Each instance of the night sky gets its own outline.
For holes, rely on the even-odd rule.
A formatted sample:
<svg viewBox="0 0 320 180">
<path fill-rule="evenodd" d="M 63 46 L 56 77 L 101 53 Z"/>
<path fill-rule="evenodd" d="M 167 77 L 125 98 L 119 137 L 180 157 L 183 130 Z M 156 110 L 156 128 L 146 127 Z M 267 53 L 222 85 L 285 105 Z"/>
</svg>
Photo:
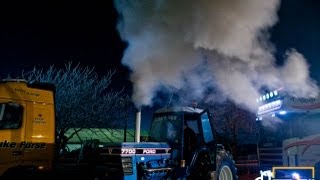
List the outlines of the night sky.
<svg viewBox="0 0 320 180">
<path fill-rule="evenodd" d="M 33 3 L 30 1 L 0 5 L 0 58 L 1 62 L 0 71 L 0 79 L 5 78 L 9 73 L 13 75 L 20 74 L 21 71 L 31 69 L 35 66 L 45 68 L 53 64 L 56 66 L 61 66 L 70 61 L 93 67 L 97 70 L 99 74 L 103 75 L 110 69 L 116 69 L 117 73 L 114 80 L 118 87 L 125 87 L 130 90 L 131 85 L 128 79 L 129 72 L 127 68 L 121 65 L 121 59 L 127 43 L 122 42 L 116 28 L 117 20 L 118 16 L 111 0 L 106 1 L 45 1 Z M 320 39 L 320 1 L 316 0 L 286 0 L 281 3 L 279 14 L 279 21 L 271 31 L 271 40 L 274 44 L 277 50 L 276 57 L 281 61 L 285 52 L 289 48 L 295 48 L 305 56 L 311 66 L 311 76 L 320 82 L 320 53 L 319 49 Z M 147 107 L 144 111 L 149 111 Z"/>
<path fill-rule="evenodd" d="M 278 11 L 279 21 L 277 25 L 271 30 L 272 34 L 271 39 L 274 43 L 277 49 L 278 59 L 283 59 L 281 57 L 288 48 L 292 47 L 298 50 L 298 52 L 302 53 L 308 61 L 311 69 L 311 76 L 319 82 L 320 82 L 320 50 L 319 52 L 320 44 L 320 20 L 319 22 L 320 14 L 320 1 L 314 0 L 310 0 L 306 1 L 302 0 L 283 0 L 281 4 L 280 10 Z"/>
<path fill-rule="evenodd" d="M 69 61 L 75 62 L 79 62 L 83 65 L 95 66 L 97 71 L 101 74 L 103 74 L 110 69 L 117 69 L 117 81 L 127 83 L 128 81 L 128 68 L 121 66 L 121 58 L 126 45 L 120 38 L 116 29 L 117 17 L 117 13 L 113 7 L 113 1 L 90 1 L 85 2 L 77 1 L 60 2 L 54 1 L 47 1 L 40 3 L 23 2 L 8 4 L 2 4 L 0 7 L 0 49 L 1 69 L 0 74 L 1 78 L 6 77 L 8 73 L 15 74 L 19 73 L 23 69 L 29 69 L 36 65 L 39 67 L 47 67 L 52 64 L 61 65 Z M 320 41 L 320 23 L 319 19 L 320 15 L 320 2 L 316 0 L 288 0 L 283 1 L 279 13 L 279 22 L 272 30 L 271 40 L 274 42 L 277 49 L 279 60 L 288 48 L 294 47 L 306 57 L 311 65 L 312 77 L 316 78 L 320 81 L 319 65 L 320 51 L 318 50 Z"/>
<path fill-rule="evenodd" d="M 62 2 L 48 1 L 52 3 L 31 3 L 29 2 L 1 5 L 0 16 L 0 25 L 1 23 L 0 39 L 1 79 L 9 73 L 13 74 L 21 72 L 22 69 L 29 69 L 35 66 L 42 67 L 47 67 L 53 64 L 60 66 L 70 61 L 83 65 L 94 66 L 99 74 L 103 75 L 110 69 L 117 69 L 117 80 L 127 79 L 128 70 L 122 66 L 120 62 L 125 45 L 121 40 L 116 29 L 116 12 L 111 1 L 100 2 L 96 1 L 85 2 L 75 1 Z M 120 74 L 124 75 L 124 78 L 120 77 Z"/>
</svg>

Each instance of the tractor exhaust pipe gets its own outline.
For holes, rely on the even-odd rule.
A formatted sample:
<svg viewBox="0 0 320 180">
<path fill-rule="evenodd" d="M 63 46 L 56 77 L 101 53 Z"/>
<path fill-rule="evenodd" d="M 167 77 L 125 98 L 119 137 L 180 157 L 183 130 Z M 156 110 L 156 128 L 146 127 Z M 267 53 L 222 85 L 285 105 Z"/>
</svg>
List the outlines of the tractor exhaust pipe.
<svg viewBox="0 0 320 180">
<path fill-rule="evenodd" d="M 140 133 L 141 119 L 141 110 L 140 108 L 136 114 L 136 122 L 135 137 L 135 142 L 140 142 Z"/>
</svg>

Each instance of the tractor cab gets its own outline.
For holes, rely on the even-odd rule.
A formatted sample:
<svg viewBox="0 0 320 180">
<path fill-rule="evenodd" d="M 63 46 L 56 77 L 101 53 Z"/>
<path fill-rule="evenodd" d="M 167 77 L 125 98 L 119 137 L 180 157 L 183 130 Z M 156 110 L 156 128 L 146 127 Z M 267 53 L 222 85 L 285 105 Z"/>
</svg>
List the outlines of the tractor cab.
<svg viewBox="0 0 320 180">
<path fill-rule="evenodd" d="M 167 142 L 170 146 L 172 150 L 171 154 L 173 162 L 177 165 L 181 165 L 180 162 L 191 168 L 196 168 L 198 162 L 204 158 L 206 162 L 207 166 L 211 171 L 215 170 L 216 158 L 216 149 L 215 140 L 213 134 L 213 128 L 208 111 L 197 108 L 189 107 L 167 107 L 159 110 L 155 112 L 153 118 L 149 135 L 151 142 Z M 188 138 L 185 129 L 188 126 L 189 131 L 193 131 L 195 136 L 188 145 L 185 138 Z M 190 148 L 188 147 L 191 143 L 194 147 Z"/>
</svg>

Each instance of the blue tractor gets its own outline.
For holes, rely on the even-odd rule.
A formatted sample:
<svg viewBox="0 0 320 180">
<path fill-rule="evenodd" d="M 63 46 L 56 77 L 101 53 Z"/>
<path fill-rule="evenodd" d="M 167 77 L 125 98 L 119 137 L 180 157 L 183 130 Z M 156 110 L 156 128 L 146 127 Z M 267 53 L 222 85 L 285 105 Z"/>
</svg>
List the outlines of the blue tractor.
<svg viewBox="0 0 320 180">
<path fill-rule="evenodd" d="M 130 142 L 106 144 L 100 151 L 100 160 L 105 163 L 100 165 L 103 179 L 128 179 L 132 180 L 141 179 L 198 179 L 231 180 L 237 180 L 237 170 L 231 154 L 224 150 L 223 146 L 216 143 L 213 131 L 213 127 L 210 113 L 206 110 L 190 107 L 169 107 L 157 110 L 154 114 L 149 134 L 149 142 Z M 190 134 L 184 129 L 186 128 L 193 132 L 190 139 Z"/>
</svg>

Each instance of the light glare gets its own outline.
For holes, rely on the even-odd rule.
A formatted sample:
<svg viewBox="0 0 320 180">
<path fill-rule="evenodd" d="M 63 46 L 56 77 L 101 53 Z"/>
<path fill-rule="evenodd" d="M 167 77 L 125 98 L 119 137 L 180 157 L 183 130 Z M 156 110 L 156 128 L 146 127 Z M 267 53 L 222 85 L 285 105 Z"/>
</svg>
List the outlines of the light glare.
<svg viewBox="0 0 320 180">
<path fill-rule="evenodd" d="M 286 114 L 286 111 L 281 111 L 278 113 L 282 115 Z"/>
<path fill-rule="evenodd" d="M 300 175 L 297 173 L 292 173 L 292 178 L 296 180 L 300 180 Z"/>
</svg>

